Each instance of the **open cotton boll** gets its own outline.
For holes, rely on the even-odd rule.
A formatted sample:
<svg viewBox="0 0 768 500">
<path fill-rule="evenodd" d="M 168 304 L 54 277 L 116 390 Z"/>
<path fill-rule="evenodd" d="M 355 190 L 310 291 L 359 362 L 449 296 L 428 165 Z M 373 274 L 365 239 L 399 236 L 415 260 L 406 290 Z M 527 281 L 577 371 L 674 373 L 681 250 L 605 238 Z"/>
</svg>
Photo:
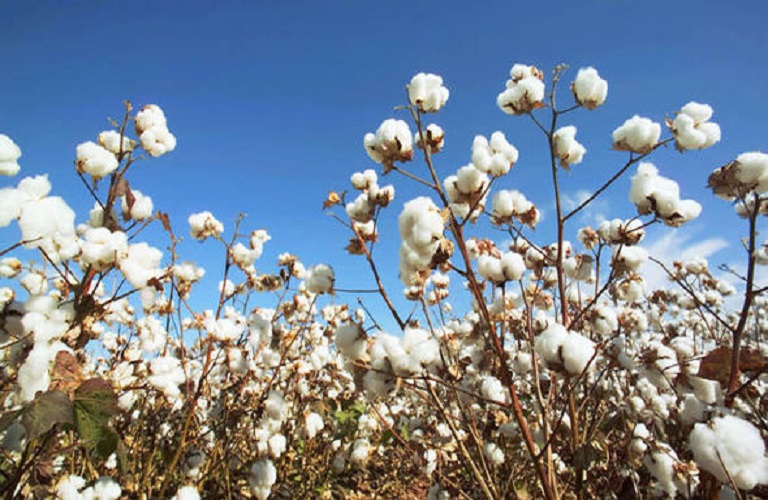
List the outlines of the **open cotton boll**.
<svg viewBox="0 0 768 500">
<path fill-rule="evenodd" d="M 241 269 L 249 268 L 255 261 L 257 256 L 255 252 L 238 241 L 230 250 L 230 255 L 234 263 Z"/>
<path fill-rule="evenodd" d="M 135 129 L 137 134 L 140 135 L 145 131 L 156 127 L 167 128 L 167 121 L 163 110 L 158 106 L 154 104 L 147 104 L 135 115 Z"/>
<path fill-rule="evenodd" d="M 595 354 L 595 345 L 593 341 L 575 332 L 570 332 L 563 340 L 561 348 L 564 368 L 571 374 L 576 375 L 581 374 L 588 366 Z"/>
<path fill-rule="evenodd" d="M 200 241 L 202 241 L 209 237 L 219 238 L 224 230 L 223 224 L 216 219 L 211 212 L 206 211 L 193 214 L 187 219 L 190 226 L 190 233 L 192 237 Z"/>
<path fill-rule="evenodd" d="M 75 234 L 75 213 L 61 197 L 47 197 L 40 200 L 27 202 L 22 205 L 18 222 L 26 248 L 39 248 L 46 252 L 48 257 L 55 263 L 75 256 L 80 250 Z"/>
<path fill-rule="evenodd" d="M 388 172 L 396 161 L 403 162 L 411 160 L 413 156 L 413 137 L 407 124 L 404 120 L 386 119 L 379 127 L 375 133 L 367 133 L 364 137 L 364 146 L 369 156 L 376 162 L 384 166 L 384 173 Z"/>
<path fill-rule="evenodd" d="M 554 151 L 555 155 L 559 158 L 561 167 L 567 169 L 572 165 L 577 164 L 581 162 L 586 151 L 585 147 L 576 141 L 575 137 L 577 130 L 575 126 L 567 126 L 559 129 L 555 132 L 553 139 Z"/>
<path fill-rule="evenodd" d="M 39 175 L 32 177 L 26 177 L 20 181 L 17 187 L 19 190 L 26 194 L 29 201 L 38 201 L 48 196 L 52 188 L 51 184 L 48 178 L 47 174 L 43 175 Z"/>
<path fill-rule="evenodd" d="M 641 265 L 647 261 L 648 257 L 648 253 L 644 248 L 637 246 L 619 246 L 614 248 L 612 256 L 612 265 L 616 270 L 617 272 L 630 271 L 636 271 Z"/>
<path fill-rule="evenodd" d="M 167 128 L 158 126 L 147 129 L 139 137 L 142 148 L 153 157 L 158 157 L 168 153 L 174 150 L 177 144 L 176 138 Z"/>
<path fill-rule="evenodd" d="M 641 154 L 645 154 L 651 151 L 658 142 L 661 132 L 661 125 L 649 119 L 634 115 L 633 117 L 625 121 L 623 125 L 614 130 L 612 134 L 613 142 L 613 148 L 617 150 L 633 152 Z"/>
<path fill-rule="evenodd" d="M 689 445 L 694 454 L 694 459 L 698 466 L 714 475 L 722 482 L 728 484 L 732 479 L 735 486 L 741 489 L 749 490 L 760 484 L 768 484 L 768 457 L 765 453 L 765 445 L 759 429 L 749 422 L 734 416 L 729 415 L 713 419 L 710 425 L 699 423 L 695 425 L 689 437 Z"/>
<path fill-rule="evenodd" d="M 734 162 L 737 164 L 736 175 L 736 180 L 745 186 L 749 186 L 761 193 L 768 191 L 768 154 L 760 152 L 747 152 L 739 155 Z"/>
<path fill-rule="evenodd" d="M 569 334 L 565 327 L 557 323 L 551 323 L 547 328 L 542 331 L 539 335 L 535 337 L 535 342 L 534 349 L 543 359 L 548 364 L 561 364 L 560 349 L 565 339 Z"/>
<path fill-rule="evenodd" d="M 12 188 L 2 188 L 0 191 L 0 228 L 8 226 L 13 220 L 18 219 L 21 212 L 21 208 L 24 202 L 28 201 L 29 196 L 21 190 Z"/>
<path fill-rule="evenodd" d="M 317 294 L 324 294 L 326 293 L 333 294 L 333 288 L 335 280 L 334 270 L 329 266 L 325 264 L 318 264 L 308 269 L 308 276 L 306 279 L 306 285 L 309 292 Z"/>
<path fill-rule="evenodd" d="M 412 78 L 407 88 L 411 104 L 418 107 L 421 112 L 437 112 L 444 106 L 449 97 L 449 91 L 443 84 L 443 79 L 439 75 L 431 74 L 419 73 Z"/>
<path fill-rule="evenodd" d="M 0 175 L 9 176 L 15 175 L 19 172 L 20 168 L 18 161 L 22 154 L 21 150 L 15 142 L 11 138 L 4 134 L 0 134 Z"/>
<path fill-rule="evenodd" d="M 178 489 L 176 493 L 170 500 L 200 500 L 200 494 L 194 486 L 189 485 L 187 486 L 183 486 Z"/>
<path fill-rule="evenodd" d="M 429 147 L 429 153 L 434 154 L 442 150 L 444 144 L 445 132 L 441 127 L 435 124 L 429 124 L 423 132 L 424 135 L 423 140 L 419 132 L 414 132 L 414 142 L 419 149 L 425 150 L 424 143 Z"/>
<path fill-rule="evenodd" d="M 507 174 L 518 160 L 519 156 L 518 150 L 506 140 L 506 138 L 502 132 L 496 131 L 491 136 L 490 143 L 483 135 L 477 135 L 474 140 L 472 146 L 472 164 L 480 171 L 496 177 Z"/>
<path fill-rule="evenodd" d="M 121 207 L 124 217 L 139 221 L 148 219 L 152 216 L 153 210 L 153 203 L 151 197 L 144 195 L 140 190 L 131 190 L 133 197 L 133 203 L 129 206 L 128 197 L 126 196 L 121 197 Z"/>
<path fill-rule="evenodd" d="M 590 110 L 594 110 L 605 102 L 608 90 L 608 85 L 607 81 L 601 78 L 595 68 L 591 67 L 579 69 L 575 80 L 571 85 L 571 89 L 577 103 Z"/>
<path fill-rule="evenodd" d="M 90 141 L 78 145 L 76 151 L 76 167 L 78 172 L 89 174 L 96 180 L 100 179 L 114 172 L 118 166 L 118 162 L 114 154 L 96 143 Z"/>
<path fill-rule="evenodd" d="M 367 190 L 371 187 L 377 184 L 377 176 L 375 171 L 371 169 L 368 169 L 362 172 L 357 172 L 352 175 L 350 179 L 353 186 L 356 190 L 363 191 Z"/>
<path fill-rule="evenodd" d="M 518 115 L 527 113 L 543 105 L 545 86 L 543 82 L 543 75 L 539 69 L 534 66 L 529 66 L 521 64 L 515 64 L 510 71 L 510 78 L 506 83 L 506 89 L 497 96 L 497 104 L 501 110 L 508 114 Z"/>
<path fill-rule="evenodd" d="M 136 142 L 125 136 L 122 137 L 122 143 L 121 140 L 121 135 L 117 131 L 111 130 L 101 132 L 98 136 L 99 145 L 116 155 L 118 154 L 128 152 L 133 150 Z"/>
<path fill-rule="evenodd" d="M 360 360 L 365 356 L 367 347 L 367 336 L 361 325 L 355 322 L 346 322 L 338 326 L 335 331 L 334 342 L 337 348 L 341 354 L 355 361 Z"/>
<path fill-rule="evenodd" d="M 271 240 L 271 237 L 266 230 L 262 229 L 258 230 L 255 230 L 251 233 L 249 241 L 251 248 L 254 252 L 256 260 L 260 258 L 263 252 L 264 244 Z"/>
<path fill-rule="evenodd" d="M 370 451 L 370 442 L 366 439 L 358 439 L 354 442 L 350 456 L 350 461 L 354 464 L 361 465 L 367 461 Z"/>
<path fill-rule="evenodd" d="M 504 387 L 499 379 L 490 375 L 486 375 L 482 379 L 480 390 L 482 397 L 488 400 L 503 403 L 507 403 L 509 396 L 508 390 Z"/>
<path fill-rule="evenodd" d="M 176 399 L 180 394 L 179 386 L 185 382 L 186 378 L 179 359 L 175 357 L 166 355 L 153 359 L 150 363 L 150 373 L 147 377 L 147 381 L 156 389 L 163 393 L 169 399 Z"/>
<path fill-rule="evenodd" d="M 168 333 L 162 325 L 159 319 L 153 316 L 148 316 L 138 320 L 136 324 L 137 333 L 141 342 L 141 347 L 144 352 L 148 354 L 152 354 L 160 351 L 165 345 L 168 339 Z"/>
<path fill-rule="evenodd" d="M 490 442 L 486 442 L 483 446 L 483 453 L 488 460 L 495 466 L 500 466 L 504 461 L 505 456 L 503 451 L 496 443 Z"/>
<path fill-rule="evenodd" d="M 142 242 L 128 246 L 127 252 L 118 259 L 118 267 L 129 282 L 134 288 L 139 289 L 146 287 L 150 280 L 160 278 L 165 271 L 159 266 L 162 259 L 162 252 L 146 243 Z"/>
<path fill-rule="evenodd" d="M 319 432 L 323 430 L 324 424 L 321 416 L 315 412 L 311 412 L 305 416 L 305 428 L 304 426 L 305 433 L 308 439 L 313 439 Z"/>
<path fill-rule="evenodd" d="M 676 146 L 678 150 L 691 150 L 708 148 L 721 140 L 721 131 L 719 125 L 708 121 L 714 112 L 709 105 L 695 102 L 690 102 L 684 105 L 673 121 L 667 122 L 676 139 Z"/>
<path fill-rule="evenodd" d="M 272 460 L 266 459 L 253 464 L 250 470 L 249 482 L 253 495 L 259 500 L 265 500 L 270 496 L 272 488 L 277 479 L 277 472 Z"/>
</svg>

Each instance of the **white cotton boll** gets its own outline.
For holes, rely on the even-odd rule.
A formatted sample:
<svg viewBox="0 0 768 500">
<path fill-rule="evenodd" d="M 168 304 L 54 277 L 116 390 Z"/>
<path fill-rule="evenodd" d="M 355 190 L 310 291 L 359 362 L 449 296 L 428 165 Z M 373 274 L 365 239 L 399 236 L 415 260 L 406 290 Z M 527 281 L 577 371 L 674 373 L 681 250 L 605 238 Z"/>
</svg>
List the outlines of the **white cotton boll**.
<svg viewBox="0 0 768 500">
<path fill-rule="evenodd" d="M 526 269 L 525 262 L 521 255 L 515 252 L 506 252 L 501 257 L 500 262 L 503 274 L 506 281 L 515 281 L 521 279 Z"/>
<path fill-rule="evenodd" d="M 502 449 L 495 443 L 490 442 L 486 442 L 483 446 L 483 453 L 488 460 L 495 466 L 499 466 L 504 463 L 504 454 Z"/>
<path fill-rule="evenodd" d="M 60 260 L 73 257 L 79 250 L 77 243 L 74 224 L 75 218 L 75 213 L 61 197 L 48 197 L 37 201 L 25 203 L 21 208 L 18 223 L 22 233 L 22 240 L 26 241 L 25 248 L 39 248 L 45 251 L 53 262 L 57 264 Z"/>
<path fill-rule="evenodd" d="M 309 269 L 309 274 L 306 281 L 307 290 L 312 293 L 319 294 L 324 294 L 326 293 L 333 294 L 333 288 L 335 280 L 334 270 L 329 266 L 325 264 L 317 264 Z"/>
<path fill-rule="evenodd" d="M 11 278 L 16 277 L 20 273 L 22 269 L 22 265 L 21 261 L 17 258 L 13 257 L 9 257 L 0 259 L 0 277 L 7 278 Z"/>
<path fill-rule="evenodd" d="M 305 433 L 308 439 L 313 439 L 319 432 L 323 430 L 324 424 L 321 416 L 315 412 L 311 412 L 305 416 Z"/>
<path fill-rule="evenodd" d="M 108 229 L 103 227 L 89 227 L 84 234 L 84 239 L 81 245 L 81 250 L 80 261 L 91 266 L 97 270 L 103 270 L 108 268 L 114 264 L 118 259 L 126 254 L 128 249 L 127 235 L 121 231 L 112 232 Z"/>
<path fill-rule="evenodd" d="M 403 120 L 387 119 L 380 125 L 375 134 L 369 133 L 364 136 L 364 146 L 371 159 L 380 164 L 391 167 L 395 161 L 403 162 L 412 159 L 413 153 L 413 138 L 407 123 Z"/>
<path fill-rule="evenodd" d="M 153 127 L 143 132 L 139 137 L 142 148 L 153 157 L 158 157 L 173 151 L 177 145 L 177 141 L 174 135 L 165 127 Z"/>
<path fill-rule="evenodd" d="M 356 190 L 363 191 L 367 190 L 373 186 L 377 184 L 377 176 L 374 170 L 368 169 L 363 172 L 357 172 L 352 175 L 350 179 L 353 186 Z"/>
<path fill-rule="evenodd" d="M 737 417 L 729 415 L 713 419 L 710 425 L 700 423 L 695 425 L 689 437 L 689 445 L 694 454 L 694 459 L 699 467 L 711 473 L 724 483 L 730 483 L 731 478 L 736 486 L 741 489 L 750 490 L 758 484 L 768 484 L 768 458 L 765 453 L 765 445 L 759 429 L 749 422 Z"/>
<path fill-rule="evenodd" d="M 134 198 L 133 203 L 130 207 L 126 196 L 121 197 L 121 207 L 123 215 L 134 220 L 140 221 L 148 219 L 152 216 L 153 210 L 153 202 L 150 196 L 144 195 L 139 190 L 131 190 Z"/>
<path fill-rule="evenodd" d="M 361 465 L 367 461 L 370 451 L 370 442 L 366 439 L 358 439 L 354 442 L 352 451 L 350 455 L 350 461 L 354 464 Z"/>
<path fill-rule="evenodd" d="M 488 177 L 477 169 L 471 164 L 459 168 L 456 175 L 456 186 L 460 193 L 467 194 L 477 193 L 484 189 L 488 182 Z"/>
<path fill-rule="evenodd" d="M 171 500 L 200 500 L 200 494 L 194 486 L 188 485 L 189 486 L 184 486 L 178 489 L 176 493 Z"/>
<path fill-rule="evenodd" d="M 661 132 L 661 126 L 647 118 L 640 117 L 635 115 L 621 126 L 613 131 L 612 135 L 613 141 L 613 148 L 622 151 L 628 151 L 643 154 L 649 153 L 658 142 Z"/>
<path fill-rule="evenodd" d="M 84 498 L 80 491 L 85 487 L 86 482 L 83 477 L 75 475 L 68 475 L 59 480 L 56 486 L 56 493 L 58 498 L 62 500 L 81 500 Z"/>
<path fill-rule="evenodd" d="M 18 189 L 8 188 L 0 189 L 0 228 L 8 226 L 11 222 L 20 216 L 22 205 L 29 199 L 29 195 Z"/>
<path fill-rule="evenodd" d="M 135 115 L 135 129 L 137 134 L 140 135 L 145 131 L 151 128 L 160 127 L 167 127 L 167 121 L 163 110 L 158 106 L 154 104 L 147 104 Z"/>
<path fill-rule="evenodd" d="M 18 161 L 22 154 L 21 150 L 15 142 L 11 138 L 4 134 L 0 134 L 0 175 L 9 176 L 14 176 L 19 172 L 20 168 Z"/>
<path fill-rule="evenodd" d="M 420 132 L 415 132 L 413 142 L 421 149 L 425 149 L 424 143 L 425 141 L 431 155 L 437 153 L 444 147 L 445 132 L 441 127 L 435 124 L 429 124 L 423 132 L 423 141 Z"/>
<path fill-rule="evenodd" d="M 658 487 L 667 494 L 669 498 L 674 498 L 678 490 L 676 483 L 676 472 L 675 467 L 678 461 L 677 456 L 673 450 L 666 446 L 662 446 L 661 449 L 652 452 L 646 455 L 643 461 L 645 466 L 651 474 L 658 482 Z"/>
<path fill-rule="evenodd" d="M 31 295 L 43 295 L 48 289 L 48 283 L 44 275 L 37 272 L 33 272 L 25 275 L 20 281 L 20 283 L 25 290 Z"/>
<path fill-rule="evenodd" d="M 508 392 L 504 387 L 499 379 L 490 375 L 482 377 L 481 388 L 481 394 L 485 399 L 496 402 L 506 403 L 508 399 Z"/>
<path fill-rule="evenodd" d="M 709 105 L 692 102 L 688 102 L 680 111 L 675 118 L 669 125 L 676 139 L 676 145 L 679 150 L 686 150 L 703 149 L 711 146 L 718 142 L 721 137 L 721 133 L 719 125 L 708 121 L 714 112 Z"/>
<path fill-rule="evenodd" d="M 249 482 L 252 492 L 258 500 L 266 500 L 271 493 L 272 487 L 275 483 L 277 479 L 277 471 L 272 461 L 267 459 L 254 463 L 250 469 Z"/>
<path fill-rule="evenodd" d="M 563 340 L 561 349 L 564 367 L 570 374 L 575 375 L 581 374 L 588 366 L 594 367 L 594 363 L 589 364 L 595 353 L 595 345 L 593 341 L 575 332 L 570 332 Z"/>
<path fill-rule="evenodd" d="M 204 240 L 209 237 L 219 238 L 224 230 L 223 224 L 216 219 L 211 212 L 206 211 L 190 215 L 188 222 L 190 226 L 190 233 L 192 237 L 200 241 Z"/>
<path fill-rule="evenodd" d="M 249 268 L 255 261 L 257 256 L 255 252 L 238 241 L 230 250 L 230 255 L 234 263 L 241 269 Z"/>
<path fill-rule="evenodd" d="M 256 260 L 260 258 L 263 252 L 264 244 L 271 240 L 271 237 L 265 229 L 261 229 L 259 230 L 254 230 L 251 234 L 249 240 L 249 244 L 255 255 Z"/>
<path fill-rule="evenodd" d="M 109 477 L 100 477 L 89 490 L 92 490 L 92 498 L 95 500 L 116 500 L 120 498 L 122 490 L 119 484 L 113 479 Z M 88 498 L 88 494 L 83 495 Z"/>
<path fill-rule="evenodd" d="M 561 167 L 568 169 L 572 165 L 577 164 L 581 162 L 586 151 L 585 147 L 576 141 L 575 137 L 577 130 L 575 126 L 568 126 L 560 128 L 556 131 L 553 137 L 554 154 L 559 158 Z"/>
<path fill-rule="evenodd" d="M 264 406 L 266 412 L 269 418 L 276 421 L 282 421 L 285 415 L 286 409 L 286 403 L 281 391 L 272 390 L 269 394 Z"/>
<path fill-rule="evenodd" d="M 174 399 L 180 395 L 179 386 L 185 382 L 186 378 L 179 359 L 171 356 L 161 356 L 150 361 L 150 373 L 147 377 L 147 380 L 151 386 L 160 391 L 169 399 Z"/>
<path fill-rule="evenodd" d="M 692 118 L 696 124 L 700 124 L 709 121 L 713 114 L 713 110 L 711 106 L 692 101 L 681 107 L 680 113 L 684 114 Z"/>
<path fill-rule="evenodd" d="M 619 246 L 613 249 L 612 264 L 618 271 L 636 271 L 641 265 L 647 261 L 648 257 L 648 253 L 644 248 L 637 246 Z"/>
<path fill-rule="evenodd" d="M 408 363 L 413 371 L 419 371 L 421 367 L 427 366 L 439 360 L 439 342 L 426 330 L 418 328 L 406 327 L 401 340 L 401 344 L 404 351 L 408 357 Z"/>
<path fill-rule="evenodd" d="M 272 458 L 277 459 L 286 451 L 287 443 L 286 437 L 282 434 L 275 434 L 269 438 L 268 443 L 269 454 Z"/>
<path fill-rule="evenodd" d="M 371 220 L 375 211 L 375 205 L 371 202 L 370 197 L 367 193 L 362 193 L 357 196 L 353 202 L 347 203 L 345 210 L 348 216 L 355 221 L 364 223 Z"/>
<path fill-rule="evenodd" d="M 133 151 L 136 142 L 127 137 L 123 136 L 121 144 L 121 135 L 117 131 L 111 130 L 101 132 L 98 136 L 99 145 L 115 155 L 131 151 Z"/>
<path fill-rule="evenodd" d="M 84 173 L 91 175 L 96 180 L 100 179 L 114 172 L 118 166 L 118 162 L 114 154 L 96 143 L 90 141 L 78 145 L 76 150 L 77 156 L 76 162 L 77 172 Z"/>
<path fill-rule="evenodd" d="M 753 188 L 757 191 L 761 193 L 768 191 L 768 154 L 760 152 L 747 152 L 739 155 L 734 162 L 737 166 L 735 177 L 737 181 L 747 187 Z"/>
<path fill-rule="evenodd" d="M 164 271 L 160 268 L 160 264 L 162 257 L 162 252 L 146 243 L 142 242 L 141 243 L 130 245 L 125 255 L 120 258 L 118 262 L 118 267 L 129 282 L 135 288 L 140 289 L 146 287 L 151 279 L 158 279 L 162 276 Z"/>
<path fill-rule="evenodd" d="M 619 325 L 618 318 L 615 312 L 611 307 L 603 305 L 595 307 L 595 310 L 592 324 L 595 332 L 601 335 L 609 335 L 616 331 Z"/>
<path fill-rule="evenodd" d="M 560 350 L 566 338 L 569 334 L 565 327 L 557 323 L 552 323 L 535 338 L 535 350 L 543 359 L 547 363 L 557 364 L 561 363 Z"/>
<path fill-rule="evenodd" d="M 148 316 L 137 321 L 136 326 L 142 349 L 145 353 L 150 354 L 160 351 L 165 345 L 168 339 L 168 333 L 162 325 L 159 319 L 153 316 Z"/>
<path fill-rule="evenodd" d="M 478 257 L 478 273 L 485 279 L 497 283 L 501 283 L 505 281 L 501 260 L 499 258 L 484 254 Z"/>
<path fill-rule="evenodd" d="M 506 83 L 506 89 L 497 96 L 497 104 L 501 110 L 508 114 L 518 115 L 527 113 L 543 105 L 545 86 L 542 80 L 542 74 L 536 67 L 519 64 L 515 64 L 510 72 L 510 78 Z"/>
<path fill-rule="evenodd" d="M 443 84 L 443 78 L 434 74 L 419 73 L 412 78 L 410 83 L 407 87 L 411 104 L 418 107 L 421 112 L 437 112 L 444 106 L 448 99 L 449 95 L 449 90 Z"/>
<path fill-rule="evenodd" d="M 696 422 L 701 422 L 704 418 L 707 407 L 706 405 L 692 394 L 688 394 L 684 397 L 682 409 L 679 414 L 684 425 L 690 425 Z"/>
<path fill-rule="evenodd" d="M 367 337 L 361 325 L 355 322 L 343 323 L 337 327 L 334 338 L 335 344 L 341 354 L 355 361 L 360 360 L 365 356 L 367 345 Z"/>
<path fill-rule="evenodd" d="M 490 142 L 482 135 L 476 136 L 473 142 L 472 149 L 472 164 L 480 171 L 484 173 L 488 173 L 496 177 L 507 174 L 518 160 L 519 154 L 517 149 L 507 141 L 505 136 L 501 131 L 496 131 L 491 135 Z"/>
<path fill-rule="evenodd" d="M 592 110 L 603 104 L 607 98 L 608 85 L 607 81 L 601 78 L 595 68 L 591 67 L 579 69 L 576 78 L 572 84 L 571 88 L 577 103 L 583 106 L 587 109 Z"/>
</svg>

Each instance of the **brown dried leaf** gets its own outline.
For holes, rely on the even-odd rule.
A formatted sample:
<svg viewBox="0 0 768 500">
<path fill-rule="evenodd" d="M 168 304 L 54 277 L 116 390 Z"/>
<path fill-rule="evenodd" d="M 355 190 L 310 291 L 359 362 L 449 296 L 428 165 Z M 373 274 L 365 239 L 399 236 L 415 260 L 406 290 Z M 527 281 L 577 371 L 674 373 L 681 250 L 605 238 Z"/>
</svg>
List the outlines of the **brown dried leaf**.
<svg viewBox="0 0 768 500">
<path fill-rule="evenodd" d="M 339 204 L 341 199 L 338 193 L 330 190 L 326 199 L 323 203 L 323 209 L 327 209 L 335 205 Z"/>
<path fill-rule="evenodd" d="M 161 222 L 163 227 L 165 231 L 172 234 L 172 229 L 169 218 L 168 214 L 163 212 L 158 212 L 158 217 Z"/>
<path fill-rule="evenodd" d="M 56 356 L 51 376 L 51 383 L 49 387 L 50 390 L 61 390 L 71 395 L 74 390 L 81 384 L 84 379 L 78 362 L 75 356 L 69 352 L 65 351 L 59 351 Z"/>
<path fill-rule="evenodd" d="M 706 355 L 701 361 L 698 373 L 698 377 L 719 381 L 723 386 L 727 384 L 730 374 L 731 369 L 732 351 L 730 347 L 723 346 L 715 349 Z M 739 370 L 742 372 L 757 372 L 768 371 L 768 359 L 758 351 L 753 349 L 742 349 L 739 355 Z"/>
</svg>

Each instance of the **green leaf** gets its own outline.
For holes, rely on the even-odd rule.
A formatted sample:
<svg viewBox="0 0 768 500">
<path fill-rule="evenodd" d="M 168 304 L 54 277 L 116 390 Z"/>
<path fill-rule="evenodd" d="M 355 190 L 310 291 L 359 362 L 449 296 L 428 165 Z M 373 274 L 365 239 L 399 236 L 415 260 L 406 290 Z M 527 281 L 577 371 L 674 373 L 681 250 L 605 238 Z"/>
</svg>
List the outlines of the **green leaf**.
<svg viewBox="0 0 768 500">
<path fill-rule="evenodd" d="M 117 399 L 108 383 L 100 378 L 85 380 L 74 392 L 74 421 L 75 427 L 87 450 L 101 458 L 106 458 L 117 449 L 119 438 L 109 427 L 110 418 L 117 412 Z"/>
<path fill-rule="evenodd" d="M 37 395 L 35 399 L 23 410 L 22 415 L 21 422 L 27 432 L 28 437 L 32 439 L 36 438 L 48 432 L 57 424 L 73 424 L 73 409 L 71 401 L 65 392 L 58 390 L 51 390 Z"/>
</svg>

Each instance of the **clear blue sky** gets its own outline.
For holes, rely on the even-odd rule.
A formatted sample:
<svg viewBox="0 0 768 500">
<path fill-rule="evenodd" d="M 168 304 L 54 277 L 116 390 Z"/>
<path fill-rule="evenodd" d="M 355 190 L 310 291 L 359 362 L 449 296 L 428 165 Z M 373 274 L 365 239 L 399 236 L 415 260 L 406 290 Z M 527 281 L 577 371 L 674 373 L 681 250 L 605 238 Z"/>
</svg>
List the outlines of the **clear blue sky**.
<svg viewBox="0 0 768 500">
<path fill-rule="evenodd" d="M 654 160 L 663 174 L 681 182 L 683 197 L 694 197 L 704 205 L 703 217 L 682 234 L 688 244 L 720 235 L 732 242 L 727 250 L 710 256 L 711 262 L 730 262 L 742 234 L 727 204 L 713 198 L 705 189 L 708 172 L 744 151 L 768 149 L 768 29 L 768 3 L 762 2 L 593 0 L 576 2 L 364 2 L 360 1 L 286 2 L 114 2 L 45 0 L 27 1 L 0 1 L 0 60 L 4 61 L 0 89 L 0 131 L 12 137 L 23 150 L 21 175 L 48 172 L 56 193 L 67 199 L 83 221 L 92 204 L 72 170 L 75 147 L 107 128 L 106 117 L 120 117 L 124 98 L 138 105 L 155 102 L 164 109 L 179 146 L 164 158 L 136 165 L 131 184 L 154 198 L 156 207 L 168 211 L 178 231 L 187 233 L 186 217 L 193 212 L 209 209 L 230 229 L 237 212 L 249 213 L 243 229 L 267 228 L 273 237 L 259 269 L 274 270 L 274 254 L 290 250 L 308 263 L 327 262 L 336 268 L 340 288 L 371 288 L 371 281 L 361 261 L 352 261 L 342 250 L 349 235 L 319 209 L 328 189 L 347 189 L 350 173 L 374 166 L 362 149 L 362 138 L 405 101 L 404 85 L 419 71 L 441 73 L 452 94 L 446 108 L 433 119 L 447 131 L 446 148 L 437 161 L 443 177 L 469 162 L 472 136 L 502 130 L 520 151 L 520 162 L 498 187 L 520 189 L 552 215 L 551 197 L 543 140 L 528 122 L 502 114 L 494 104 L 514 62 L 534 64 L 548 72 L 561 61 L 572 65 L 569 81 L 580 66 L 594 65 L 609 82 L 608 102 L 600 111 L 573 113 L 568 122 L 579 127 L 579 139 L 588 149 L 586 160 L 564 179 L 566 194 L 593 189 L 626 157 L 610 150 L 610 131 L 636 113 L 661 121 L 691 99 L 712 104 L 724 141 L 710 150 L 680 155 L 673 150 L 661 152 Z M 399 296 L 396 264 L 397 230 L 393 223 L 382 230 L 387 285 Z M 627 176 L 602 199 L 607 215 L 631 216 Z M 392 216 L 420 189 L 392 176 L 398 190 Z M 191 254 L 215 274 L 220 258 L 206 255 L 199 246 L 189 244 Z M 0 180 L 1 187 L 18 181 Z"/>
</svg>

